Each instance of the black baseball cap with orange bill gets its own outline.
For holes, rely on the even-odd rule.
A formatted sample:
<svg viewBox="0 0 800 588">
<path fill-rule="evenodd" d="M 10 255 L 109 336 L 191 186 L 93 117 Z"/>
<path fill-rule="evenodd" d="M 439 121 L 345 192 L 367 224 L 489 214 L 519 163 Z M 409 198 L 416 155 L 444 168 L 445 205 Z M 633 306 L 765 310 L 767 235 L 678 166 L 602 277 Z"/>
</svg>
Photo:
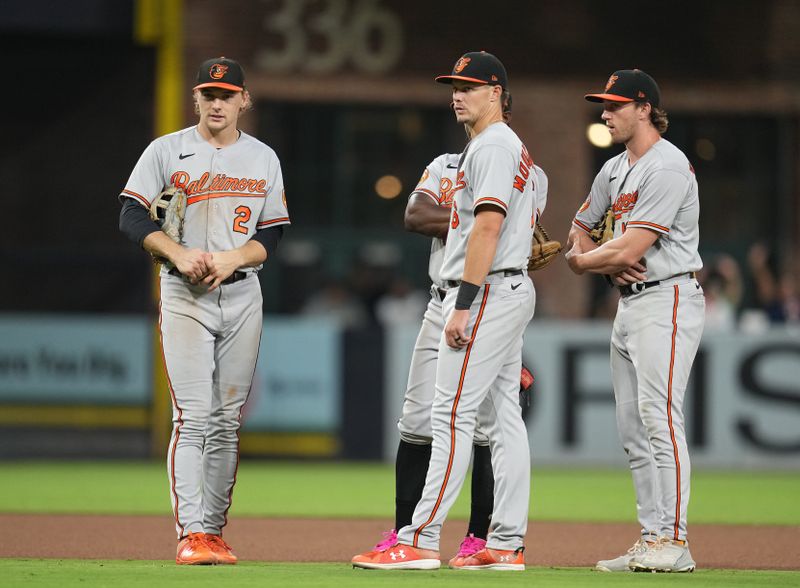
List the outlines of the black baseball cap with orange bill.
<svg viewBox="0 0 800 588">
<path fill-rule="evenodd" d="M 450 75 L 441 75 L 435 78 L 438 83 L 451 84 L 454 80 L 458 80 L 482 84 L 498 85 L 505 90 L 508 86 L 508 80 L 505 68 L 498 58 L 487 52 L 482 51 L 478 52 L 470 52 L 465 54 L 457 60 Z"/>
<path fill-rule="evenodd" d="M 221 57 L 217 57 L 205 61 L 200 65 L 197 75 L 196 84 L 193 89 L 196 90 L 204 88 L 215 87 L 236 91 L 244 91 L 244 73 L 242 68 L 239 63 L 232 59 Z"/>
<path fill-rule="evenodd" d="M 618 70 L 609 77 L 603 93 L 585 95 L 586 101 L 597 102 L 611 101 L 616 102 L 632 102 L 649 103 L 655 108 L 659 107 L 660 101 L 660 91 L 654 79 L 642 70 L 636 69 L 629 70 Z"/>
</svg>

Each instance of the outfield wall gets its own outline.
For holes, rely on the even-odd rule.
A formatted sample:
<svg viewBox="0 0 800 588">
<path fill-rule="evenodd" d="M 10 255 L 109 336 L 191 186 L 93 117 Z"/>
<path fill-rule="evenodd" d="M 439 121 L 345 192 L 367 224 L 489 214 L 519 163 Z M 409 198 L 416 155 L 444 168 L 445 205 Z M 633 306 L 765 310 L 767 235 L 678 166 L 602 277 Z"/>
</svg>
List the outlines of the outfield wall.
<svg viewBox="0 0 800 588">
<path fill-rule="evenodd" d="M 384 332 L 378 329 L 344 333 L 334 322 L 266 316 L 253 390 L 245 408 L 242 432 L 242 453 L 265 456 L 291 456 L 393 460 L 398 438 L 395 424 L 402 402 L 409 362 L 418 324 L 409 324 Z M 152 323 L 147 317 L 46 316 L 0 315 L 0 432 L 4 457 L 48 451 L 48 445 L 24 451 L 26 432 L 37 439 L 50 435 L 56 448 L 61 441 L 101 432 L 105 451 L 113 454 L 115 438 L 121 447 L 126 436 L 141 434 L 144 440 L 130 452 L 142 452 L 153 426 L 168 426 L 168 416 L 153 419 Z M 687 427 L 694 463 L 704 466 L 730 468 L 800 468 L 800 332 L 776 329 L 757 334 L 705 333 L 686 398 Z M 609 323 L 533 322 L 526 334 L 523 359 L 536 375 L 532 405 L 525 411 L 535 464 L 621 465 L 625 460 L 617 439 L 608 360 Z M 92 454 L 92 443 L 87 443 L 85 452 Z"/>
</svg>

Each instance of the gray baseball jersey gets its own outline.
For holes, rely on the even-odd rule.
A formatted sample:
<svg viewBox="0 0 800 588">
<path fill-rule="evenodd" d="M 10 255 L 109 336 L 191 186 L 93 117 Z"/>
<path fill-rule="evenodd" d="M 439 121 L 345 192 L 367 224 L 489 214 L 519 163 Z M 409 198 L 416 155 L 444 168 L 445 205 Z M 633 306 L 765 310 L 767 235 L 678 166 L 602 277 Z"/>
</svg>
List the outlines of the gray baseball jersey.
<svg viewBox="0 0 800 588">
<path fill-rule="evenodd" d="M 530 458 L 526 432 L 518 401 L 522 335 L 533 314 L 535 295 L 532 283 L 522 268 L 526 267 L 532 235 L 531 226 L 536 207 L 533 162 L 523 144 L 504 123 L 495 123 L 472 139 L 455 177 L 459 189 L 455 194 L 441 277 L 445 280 L 460 280 L 463 273 L 467 242 L 474 222 L 474 208 L 486 202 L 506 212 L 492 269 L 471 308 L 467 331 L 473 337 L 466 349 L 449 348 L 442 332 L 439 342 L 435 392 L 431 413 L 433 440 L 431 458 L 423 494 L 414 512 L 412 523 L 398 531 L 398 543 L 438 550 L 441 526 L 458 494 L 469 466 L 474 432 L 477 425 L 489 436 L 495 481 L 495 507 L 486 546 L 497 549 L 516 549 L 521 547 L 527 526 L 530 476 Z M 442 325 L 453 311 L 458 287 L 450 287 L 442 304 Z"/>
<path fill-rule="evenodd" d="M 473 228 L 475 207 L 488 204 L 499 208 L 507 215 L 489 273 L 511 269 L 521 269 L 526 267 L 530 249 L 535 208 L 535 190 L 533 181 L 528 181 L 533 174 L 533 161 L 525 147 L 515 133 L 504 123 L 496 123 L 491 125 L 470 142 L 462 158 L 456 183 L 467 183 L 454 200 L 450 231 L 447 241 L 441 275 L 444 280 L 461 280 L 466 255 L 467 237 Z M 510 183 L 509 175 L 513 171 Z"/>
<path fill-rule="evenodd" d="M 616 239 L 630 227 L 645 228 L 658 233 L 658 238 L 645 254 L 648 287 L 620 298 L 611 339 L 611 364 L 620 439 L 627 454 L 636 492 L 638 517 L 643 535 L 685 540 L 687 535 L 687 509 L 690 493 L 690 462 L 685 432 L 684 399 L 691 368 L 702 334 L 705 311 L 704 293 L 692 273 L 703 266 L 698 252 L 699 232 L 699 205 L 698 188 L 692 167 L 683 153 L 665 139 L 659 139 L 633 166 L 629 166 L 627 150 L 607 162 L 596 177 L 589 195 L 573 221 L 574 225 L 587 231 L 597 222 L 609 204 L 614 204 Z"/>
<path fill-rule="evenodd" d="M 610 204 L 614 206 L 615 222 L 614 236 L 619 237 L 629 228 L 645 228 L 659 233 L 659 238 L 645 255 L 648 281 L 661 280 L 675 275 L 699 270 L 703 266 L 698 252 L 699 236 L 699 206 L 698 187 L 693 168 L 683 153 L 666 139 L 660 139 L 631 168 L 626 151 L 608 161 L 597 175 L 587 198 L 574 220 L 575 225 L 588 232 L 603 215 Z"/>
<path fill-rule="evenodd" d="M 248 134 L 242 132 L 237 142 L 223 149 L 217 149 L 200 136 L 195 126 L 155 139 L 146 149 L 137 163 L 121 195 L 135 199 L 147 207 L 164 188 L 171 185 L 183 188 L 188 197 L 184 228 L 183 244 L 190 248 L 198 248 L 208 251 L 227 251 L 244 245 L 258 229 L 289 223 L 280 164 L 275 152 L 269 147 Z M 256 271 L 260 267 L 242 270 Z"/>
<path fill-rule="evenodd" d="M 457 171 L 460 154 L 443 154 L 434 159 L 426 168 L 415 190 L 425 194 L 440 206 L 451 207 L 455 193 L 463 188 L 464 184 L 457 181 Z M 445 240 L 433 237 L 429 265 L 429 276 L 434 285 L 442 288 L 441 271 L 445 248 Z"/>
<path fill-rule="evenodd" d="M 203 284 L 193 285 L 162 266 L 160 320 L 162 344 L 173 409 L 173 430 L 167 457 L 173 510 L 179 539 L 190 532 L 220 534 L 226 523 L 238 464 L 238 434 L 241 412 L 251 386 L 262 329 L 262 295 L 255 268 L 240 268 L 245 278 L 224 283 L 210 293 Z M 279 160 L 271 148 L 243 132 L 234 144 L 217 149 L 201 137 L 195 126 L 156 139 L 145 149 L 121 194 L 148 206 L 167 185 L 183 187 L 188 197 L 182 244 L 210 252 L 232 250 L 245 244 L 259 228 L 289 223 Z"/>
</svg>

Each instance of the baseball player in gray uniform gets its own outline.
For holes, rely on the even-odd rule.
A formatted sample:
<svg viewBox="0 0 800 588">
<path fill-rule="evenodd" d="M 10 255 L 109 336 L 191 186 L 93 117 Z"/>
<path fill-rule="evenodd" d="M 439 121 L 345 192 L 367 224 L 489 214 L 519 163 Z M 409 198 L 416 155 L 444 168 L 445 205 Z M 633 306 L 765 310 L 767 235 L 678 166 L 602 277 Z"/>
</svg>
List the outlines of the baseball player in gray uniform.
<svg viewBox="0 0 800 588">
<path fill-rule="evenodd" d="M 600 571 L 638 571 L 691 572 L 696 568 L 687 544 L 687 509 L 690 492 L 690 463 L 685 432 L 683 407 L 687 382 L 704 326 L 704 294 L 694 275 L 703 266 L 698 251 L 699 196 L 694 170 L 683 153 L 661 136 L 668 124 L 667 114 L 660 108 L 660 91 L 655 81 L 642 70 L 618 70 L 609 79 L 603 93 L 586 95 L 587 100 L 604 104 L 602 116 L 615 143 L 626 145 L 624 152 L 608 161 L 597 175 L 586 200 L 575 217 L 568 241 L 567 261 L 575 273 L 591 272 L 610 275 L 621 292 L 611 340 L 611 362 L 619 436 L 628 458 L 636 493 L 638 518 L 643 533 L 631 549 L 620 557 L 596 563 Z M 614 238 L 597 248 L 587 233 L 611 205 L 615 216 Z"/>
<path fill-rule="evenodd" d="M 434 159 L 425 169 L 417 186 L 410 196 L 406 211 L 406 229 L 433 237 L 428 271 L 432 282 L 431 295 L 414 348 L 409 372 L 408 383 L 398 426 L 401 438 L 396 458 L 395 528 L 383 533 L 384 537 L 371 551 L 382 551 L 395 545 L 397 541 L 397 530 L 411 523 L 413 513 L 421 497 L 430 460 L 432 439 L 431 418 L 439 344 L 444 327 L 442 304 L 446 294 L 445 285 L 440 275 L 445 248 L 445 239 L 449 226 L 453 197 L 464 186 L 456 181 L 459 154 L 443 154 Z M 476 427 L 473 450 L 471 490 L 471 509 L 467 532 L 454 559 L 470 556 L 485 548 L 493 506 L 494 483 L 488 437 Z M 534 164 L 537 209 L 542 212 L 546 206 L 548 179 L 544 171 Z M 529 371 L 523 366 L 522 382 L 531 375 Z M 506 121 L 510 116 L 510 105 L 504 112 Z"/>
<path fill-rule="evenodd" d="M 234 564 L 237 559 L 220 535 L 226 523 L 238 466 L 238 433 L 242 409 L 251 387 L 262 330 L 262 295 L 256 273 L 275 250 L 285 225 L 289 223 L 280 163 L 273 149 L 237 129 L 238 118 L 251 104 L 240 65 L 234 60 L 216 57 L 201 64 L 193 93 L 199 124 L 156 139 L 145 149 L 121 194 L 120 229 L 149 252 L 166 260 L 160 274 L 160 324 L 163 353 L 173 407 L 173 429 L 168 451 L 168 473 L 178 540 L 177 564 Z M 181 188 L 188 194 L 182 243 L 173 242 L 148 215 L 148 207 L 155 197 L 169 185 Z"/>
<path fill-rule="evenodd" d="M 433 440 L 431 457 L 422 496 L 413 514 L 412 523 L 398 530 L 397 545 L 352 558 L 355 566 L 376 569 L 435 569 L 441 566 L 438 549 L 441 526 L 459 492 L 469 466 L 475 429 L 478 422 L 489 438 L 494 478 L 494 508 L 486 547 L 471 556 L 453 559 L 450 565 L 460 569 L 524 569 L 523 540 L 527 525 L 530 475 L 530 459 L 527 436 L 518 401 L 522 335 L 533 314 L 535 299 L 533 286 L 525 270 L 530 249 L 536 199 L 533 163 L 524 145 L 503 121 L 502 104 L 508 81 L 505 69 L 497 58 L 486 52 L 465 53 L 455 64 L 451 75 L 436 77 L 439 82 L 453 85 L 453 105 L 457 121 L 467 126 L 471 139 L 456 169 L 456 186 L 440 276 L 445 292 L 442 308 L 443 329 L 439 341 L 431 422 Z"/>
</svg>

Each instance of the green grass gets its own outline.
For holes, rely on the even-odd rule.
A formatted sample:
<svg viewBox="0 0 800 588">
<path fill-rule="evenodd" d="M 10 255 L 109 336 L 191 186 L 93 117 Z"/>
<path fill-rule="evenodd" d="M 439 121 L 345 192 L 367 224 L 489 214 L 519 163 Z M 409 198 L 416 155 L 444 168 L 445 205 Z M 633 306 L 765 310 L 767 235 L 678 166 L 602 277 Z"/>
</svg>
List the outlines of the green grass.
<svg viewBox="0 0 800 588">
<path fill-rule="evenodd" d="M 521 586 L 541 588 L 561 587 L 568 588 L 625 586 L 632 587 L 651 586 L 736 587 L 762 587 L 776 588 L 796 586 L 800 583 L 800 572 L 703 570 L 691 574 L 669 575 L 637 574 L 600 574 L 584 568 L 531 568 L 523 572 L 469 572 L 444 569 L 436 571 L 377 571 L 355 570 L 348 565 L 304 563 L 290 564 L 264 563 L 245 563 L 235 566 L 199 567 L 181 567 L 165 561 L 121 561 L 0 559 L 0 575 L 3 586 L 11 588 L 64 587 L 121 588 L 136 586 L 172 588 L 281 587 L 304 588 L 329 586 L 390 588 L 407 586 L 464 587 L 510 587 Z"/>
<path fill-rule="evenodd" d="M 170 511 L 165 467 L 162 463 L 123 462 L 0 462 L 0 512 L 28 512 L 168 515 Z M 392 466 L 381 464 L 300 463 L 244 461 L 240 467 L 231 515 L 238 516 L 326 517 L 392 518 L 393 514 L 394 472 Z M 745 472 L 727 473 L 696 470 L 693 474 L 690 519 L 692 523 L 717 523 L 799 525 L 800 519 L 797 498 L 800 494 L 800 472 Z M 631 522 L 636 520 L 632 484 L 627 470 L 540 469 L 533 466 L 531 517 L 536 520 Z M 451 518 L 467 518 L 469 509 L 467 488 L 451 511 Z"/>
</svg>

